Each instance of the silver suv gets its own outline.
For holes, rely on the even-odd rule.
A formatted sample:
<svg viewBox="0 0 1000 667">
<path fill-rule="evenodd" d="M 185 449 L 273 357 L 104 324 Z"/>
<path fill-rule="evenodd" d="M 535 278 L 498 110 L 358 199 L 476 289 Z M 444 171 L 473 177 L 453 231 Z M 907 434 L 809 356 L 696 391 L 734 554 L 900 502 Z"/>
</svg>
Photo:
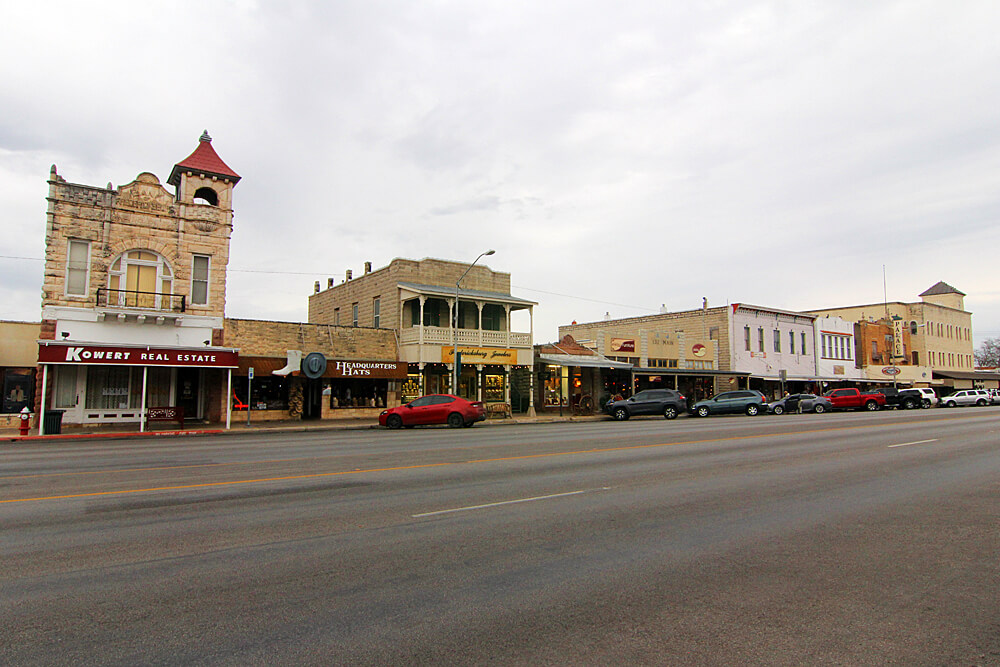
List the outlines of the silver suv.
<svg viewBox="0 0 1000 667">
<path fill-rule="evenodd" d="M 980 406 L 985 406 L 992 403 L 991 397 L 986 390 L 978 389 L 966 389 L 957 391 L 941 399 L 942 404 L 946 407 L 969 406 L 973 405 Z"/>
</svg>

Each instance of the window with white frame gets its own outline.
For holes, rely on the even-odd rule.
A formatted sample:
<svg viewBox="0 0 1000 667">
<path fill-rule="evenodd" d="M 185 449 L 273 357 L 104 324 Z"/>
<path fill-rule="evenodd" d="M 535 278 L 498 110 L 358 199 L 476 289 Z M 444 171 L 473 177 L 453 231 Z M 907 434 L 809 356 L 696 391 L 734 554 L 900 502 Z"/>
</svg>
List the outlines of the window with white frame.
<svg viewBox="0 0 1000 667">
<path fill-rule="evenodd" d="M 359 323 L 359 308 L 358 303 L 352 303 L 352 326 L 357 327 Z"/>
<path fill-rule="evenodd" d="M 114 259 L 108 270 L 108 294 L 107 305 L 125 307 L 156 308 L 169 306 L 173 283 L 173 272 L 168 262 L 157 253 L 147 250 L 130 250 Z"/>
<path fill-rule="evenodd" d="M 68 240 L 67 255 L 65 291 L 67 296 L 87 296 L 90 258 L 90 242 L 81 240 Z"/>
<path fill-rule="evenodd" d="M 191 305 L 208 305 L 209 300 L 210 256 L 206 255 L 193 254 L 192 259 Z"/>
<path fill-rule="evenodd" d="M 773 332 L 773 344 L 774 352 L 779 353 L 781 352 L 781 335 L 779 329 L 775 329 Z"/>
<path fill-rule="evenodd" d="M 380 327 L 380 297 L 373 297 L 373 325 L 376 329 Z"/>
</svg>

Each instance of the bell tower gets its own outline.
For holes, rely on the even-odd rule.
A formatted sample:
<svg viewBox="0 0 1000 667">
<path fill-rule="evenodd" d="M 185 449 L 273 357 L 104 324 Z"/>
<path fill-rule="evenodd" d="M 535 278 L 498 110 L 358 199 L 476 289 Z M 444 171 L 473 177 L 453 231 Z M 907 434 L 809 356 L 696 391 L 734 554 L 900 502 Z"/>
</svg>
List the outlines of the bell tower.
<svg viewBox="0 0 1000 667">
<path fill-rule="evenodd" d="M 227 222 L 231 223 L 232 207 L 232 190 L 241 178 L 221 159 L 211 145 L 212 140 L 206 129 L 200 137 L 198 148 L 184 160 L 174 166 L 168 179 L 168 183 L 176 187 L 176 201 L 181 204 L 195 204 L 212 206 L 229 213 Z"/>
</svg>

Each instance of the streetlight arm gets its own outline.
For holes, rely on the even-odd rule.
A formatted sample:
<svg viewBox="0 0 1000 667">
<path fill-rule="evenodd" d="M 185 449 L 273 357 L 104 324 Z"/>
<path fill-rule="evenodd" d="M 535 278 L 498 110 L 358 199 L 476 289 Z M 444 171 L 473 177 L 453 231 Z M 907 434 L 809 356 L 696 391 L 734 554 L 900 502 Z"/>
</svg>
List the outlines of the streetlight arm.
<svg viewBox="0 0 1000 667">
<path fill-rule="evenodd" d="M 455 287 L 455 295 L 453 329 L 453 340 L 454 344 L 453 355 L 453 371 L 452 375 L 453 379 L 452 393 L 457 395 L 459 379 L 458 372 L 458 339 L 457 332 L 459 320 L 459 301 L 460 283 L 478 261 L 484 256 L 494 255 L 495 250 L 489 249 L 478 256 L 469 266 L 456 282 Z"/>
</svg>

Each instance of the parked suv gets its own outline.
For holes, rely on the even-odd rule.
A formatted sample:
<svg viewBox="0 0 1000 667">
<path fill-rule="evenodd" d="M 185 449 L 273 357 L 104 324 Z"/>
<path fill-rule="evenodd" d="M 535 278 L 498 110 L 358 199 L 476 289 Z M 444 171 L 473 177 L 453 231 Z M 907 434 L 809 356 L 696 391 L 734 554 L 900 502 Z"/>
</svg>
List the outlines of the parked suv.
<svg viewBox="0 0 1000 667">
<path fill-rule="evenodd" d="M 983 406 L 988 405 L 992 403 L 991 398 L 986 390 L 978 389 L 969 389 L 967 390 L 960 390 L 942 398 L 942 403 L 945 407 L 968 406 L 972 405 Z"/>
<path fill-rule="evenodd" d="M 715 414 L 721 414 L 744 413 L 751 416 L 766 412 L 767 406 L 767 400 L 761 392 L 754 390 L 737 390 L 718 394 L 712 398 L 697 402 L 692 408 L 692 412 L 699 417 L 703 417 Z"/>
<path fill-rule="evenodd" d="M 922 407 L 927 408 L 937 405 L 939 403 L 939 399 L 933 389 L 928 387 L 924 387 L 920 388 L 914 388 L 909 391 L 919 391 L 923 399 Z"/>
<path fill-rule="evenodd" d="M 635 415 L 662 415 L 667 419 L 672 419 L 687 411 L 686 399 L 684 395 L 675 390 L 667 389 L 649 389 L 637 393 L 628 399 L 616 401 L 609 401 L 605 408 L 606 412 L 618 421 L 624 421 Z"/>
</svg>

